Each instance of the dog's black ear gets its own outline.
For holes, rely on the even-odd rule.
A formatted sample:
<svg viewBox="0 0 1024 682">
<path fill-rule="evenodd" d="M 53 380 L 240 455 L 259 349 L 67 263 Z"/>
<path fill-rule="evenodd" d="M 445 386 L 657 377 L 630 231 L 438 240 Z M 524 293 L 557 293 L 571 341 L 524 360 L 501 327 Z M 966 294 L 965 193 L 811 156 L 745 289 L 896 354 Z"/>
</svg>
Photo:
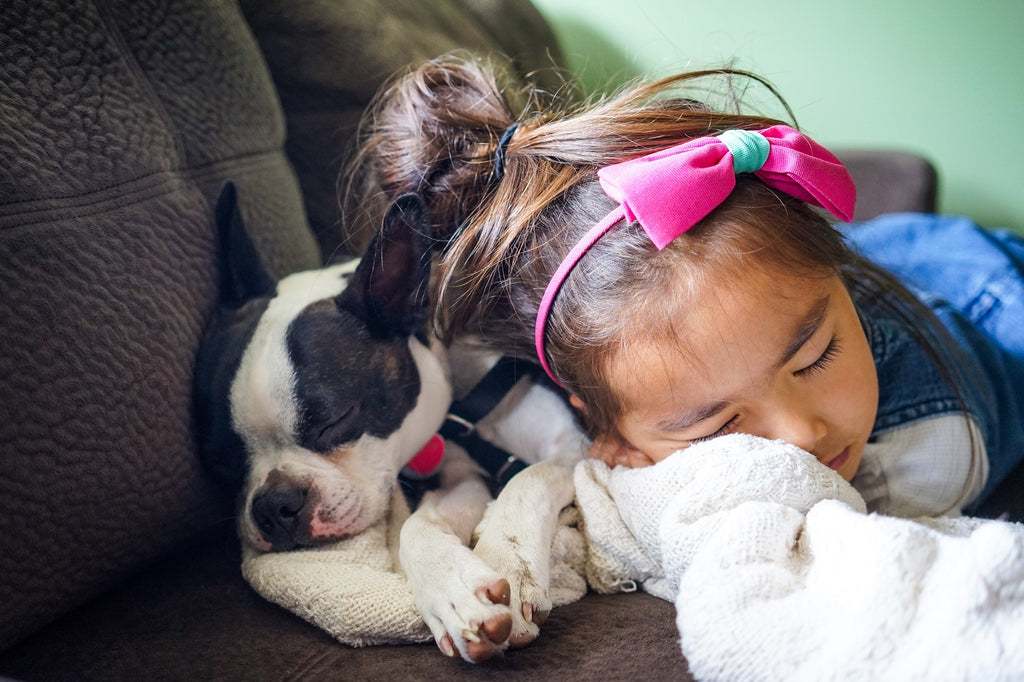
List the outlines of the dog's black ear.
<svg viewBox="0 0 1024 682">
<path fill-rule="evenodd" d="M 429 287 L 431 247 L 429 214 L 422 198 L 416 194 L 410 193 L 398 197 L 388 210 L 381 228 L 363 256 L 347 287 L 336 299 L 338 307 L 355 315 L 366 322 L 373 333 L 386 336 L 411 334 L 421 326 L 429 311 Z"/>
<path fill-rule="evenodd" d="M 230 307 L 238 307 L 250 299 L 273 294 L 277 282 L 267 271 L 247 231 L 238 205 L 235 185 L 229 181 L 224 184 L 219 195 L 215 211 L 218 236 L 218 262 L 221 302 Z"/>
</svg>

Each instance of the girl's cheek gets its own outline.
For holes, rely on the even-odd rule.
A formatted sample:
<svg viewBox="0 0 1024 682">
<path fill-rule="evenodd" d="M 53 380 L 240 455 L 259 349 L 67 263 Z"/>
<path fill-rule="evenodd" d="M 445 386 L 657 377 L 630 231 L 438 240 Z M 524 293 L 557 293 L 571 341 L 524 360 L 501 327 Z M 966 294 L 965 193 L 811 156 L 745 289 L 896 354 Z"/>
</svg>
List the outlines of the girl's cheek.
<svg viewBox="0 0 1024 682">
<path fill-rule="evenodd" d="M 624 465 L 633 468 L 639 468 L 653 465 L 656 461 L 660 461 L 668 456 L 658 458 L 657 460 L 653 459 L 646 454 L 634 448 L 629 448 L 626 454 L 629 463 Z"/>
<path fill-rule="evenodd" d="M 610 467 L 621 466 L 636 468 L 652 465 L 654 461 L 639 450 L 624 442 L 618 437 L 605 435 L 597 438 L 593 443 L 589 452 L 590 457 L 603 461 Z"/>
<path fill-rule="evenodd" d="M 623 448 L 618 439 L 605 435 L 596 438 L 591 445 L 589 452 L 590 457 L 604 461 L 608 466 L 613 467 L 620 463 L 623 453 Z"/>
</svg>

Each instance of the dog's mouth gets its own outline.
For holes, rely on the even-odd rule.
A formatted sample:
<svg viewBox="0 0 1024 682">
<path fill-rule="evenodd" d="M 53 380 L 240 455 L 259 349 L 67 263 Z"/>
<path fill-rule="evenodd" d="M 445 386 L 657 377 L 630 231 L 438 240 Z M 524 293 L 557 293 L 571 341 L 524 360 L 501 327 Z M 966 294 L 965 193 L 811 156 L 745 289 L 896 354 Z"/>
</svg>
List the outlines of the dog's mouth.
<svg viewBox="0 0 1024 682">
<path fill-rule="evenodd" d="M 361 500 L 353 495 L 344 496 L 335 504 L 325 504 L 321 494 L 314 488 L 299 484 L 280 483 L 273 485 L 265 485 L 254 493 L 248 509 L 249 519 L 256 538 L 251 538 L 253 544 L 262 551 L 278 552 L 319 546 L 346 539 L 363 531 L 370 525 Z"/>
<path fill-rule="evenodd" d="M 271 540 L 264 539 L 258 548 L 266 552 L 283 552 L 313 548 L 345 540 L 357 534 L 357 532 L 319 536 L 277 537 Z"/>
</svg>

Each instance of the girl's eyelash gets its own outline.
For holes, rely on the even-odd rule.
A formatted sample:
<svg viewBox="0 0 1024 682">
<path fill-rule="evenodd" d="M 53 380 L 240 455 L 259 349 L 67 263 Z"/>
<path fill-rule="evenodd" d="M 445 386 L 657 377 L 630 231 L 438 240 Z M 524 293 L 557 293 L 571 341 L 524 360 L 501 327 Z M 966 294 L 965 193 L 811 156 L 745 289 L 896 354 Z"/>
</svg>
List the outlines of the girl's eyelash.
<svg viewBox="0 0 1024 682">
<path fill-rule="evenodd" d="M 795 372 L 796 376 L 806 377 L 825 370 L 838 355 L 841 349 L 839 338 L 834 336 L 822 354 L 810 365 Z M 735 427 L 740 415 L 735 415 L 714 433 L 708 435 L 690 439 L 690 444 L 703 442 L 730 433 Z"/>
<path fill-rule="evenodd" d="M 840 340 L 834 336 L 824 351 L 815 362 L 808 366 L 795 372 L 796 376 L 805 377 L 810 376 L 825 370 L 828 366 L 837 356 L 841 349 Z"/>
<path fill-rule="evenodd" d="M 739 417 L 738 415 L 734 416 L 720 428 L 712 434 L 691 439 L 690 442 L 692 444 L 706 441 L 716 437 L 726 435 L 732 431 Z"/>
</svg>

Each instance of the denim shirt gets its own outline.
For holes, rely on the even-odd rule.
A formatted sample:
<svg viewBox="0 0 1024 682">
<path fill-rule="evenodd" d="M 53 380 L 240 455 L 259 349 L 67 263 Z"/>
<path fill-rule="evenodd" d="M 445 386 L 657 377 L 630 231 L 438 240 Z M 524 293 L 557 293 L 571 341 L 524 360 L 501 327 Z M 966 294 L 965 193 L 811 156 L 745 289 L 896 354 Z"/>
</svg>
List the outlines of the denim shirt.
<svg viewBox="0 0 1024 682">
<path fill-rule="evenodd" d="M 914 214 L 895 214 L 843 228 L 849 244 L 869 259 L 893 273 L 939 318 L 959 347 L 957 361 L 946 363 L 956 380 L 963 402 L 904 322 L 875 302 L 854 298 L 872 350 L 878 374 L 880 396 L 873 436 L 925 418 L 963 412 L 964 407 L 982 432 L 990 475 L 978 500 L 983 500 L 1024 457 L 1024 242 L 1008 231 L 989 232 L 962 218 Z"/>
</svg>

